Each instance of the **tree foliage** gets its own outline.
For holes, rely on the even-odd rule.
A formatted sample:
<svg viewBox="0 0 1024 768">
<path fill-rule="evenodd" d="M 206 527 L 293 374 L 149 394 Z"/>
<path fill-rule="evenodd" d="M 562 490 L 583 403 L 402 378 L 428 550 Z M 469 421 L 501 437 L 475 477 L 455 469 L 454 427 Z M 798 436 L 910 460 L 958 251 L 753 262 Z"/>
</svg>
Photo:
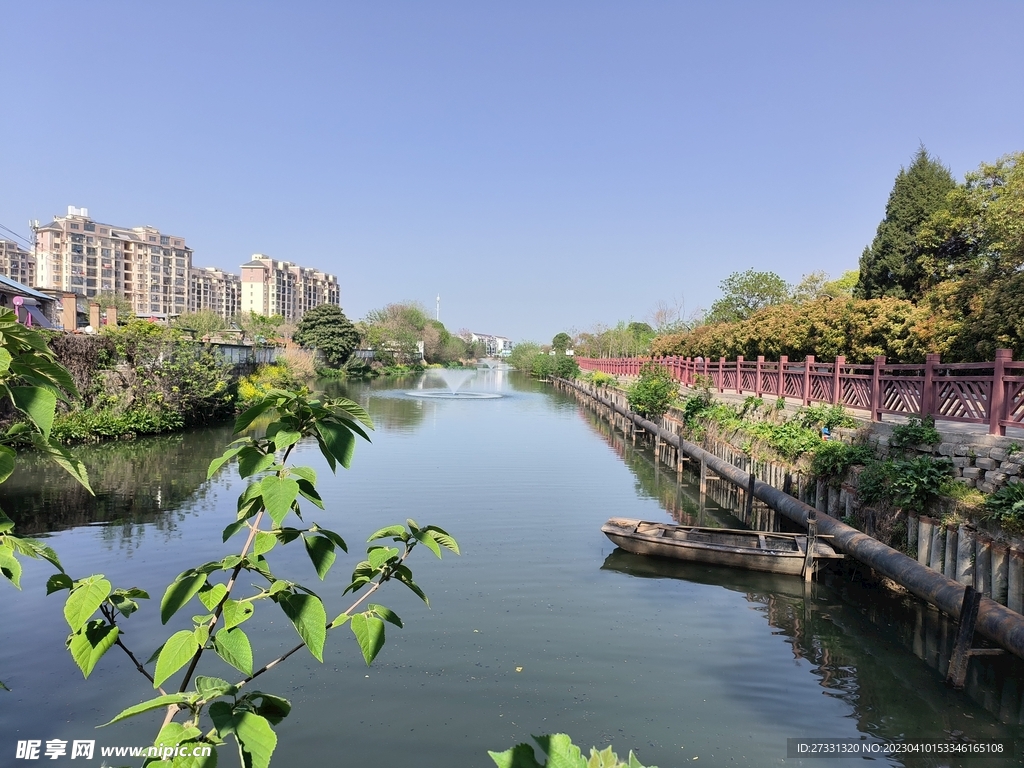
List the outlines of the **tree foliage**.
<svg viewBox="0 0 1024 768">
<path fill-rule="evenodd" d="M 733 273 L 719 284 L 723 294 L 722 298 L 713 303 L 705 319 L 706 323 L 729 322 L 747 319 L 755 312 L 765 307 L 781 304 L 788 300 L 790 293 L 789 285 L 774 272 L 764 272 L 751 269 L 744 272 Z"/>
<path fill-rule="evenodd" d="M 194 312 L 187 312 L 180 315 L 172 322 L 173 327 L 183 330 L 191 331 L 196 339 L 201 341 L 210 337 L 218 332 L 226 329 L 228 325 L 225 319 L 212 310 L 205 309 Z"/>
<path fill-rule="evenodd" d="M 665 367 L 653 362 L 648 362 L 641 366 L 638 378 L 627 390 L 627 399 L 631 410 L 646 418 L 657 422 L 679 398 L 679 384 Z"/>
<path fill-rule="evenodd" d="M 854 294 L 859 298 L 892 297 L 910 299 L 918 295 L 923 275 L 918 259 L 921 254 L 918 239 L 919 231 L 930 218 L 947 205 L 947 196 L 956 185 L 949 171 L 922 146 L 918 150 L 909 168 L 902 168 L 897 176 L 886 207 L 885 215 L 870 246 L 865 249 L 860 259 L 860 278 Z"/>
<path fill-rule="evenodd" d="M 312 308 L 304 313 L 293 336 L 295 342 L 306 348 L 313 348 L 319 351 L 328 367 L 341 368 L 359 345 L 359 334 L 355 327 L 336 304 L 322 304 Z"/>
<path fill-rule="evenodd" d="M 560 332 L 553 337 L 551 345 L 553 350 L 564 353 L 570 347 L 572 340 L 569 334 L 564 332 Z"/>
</svg>

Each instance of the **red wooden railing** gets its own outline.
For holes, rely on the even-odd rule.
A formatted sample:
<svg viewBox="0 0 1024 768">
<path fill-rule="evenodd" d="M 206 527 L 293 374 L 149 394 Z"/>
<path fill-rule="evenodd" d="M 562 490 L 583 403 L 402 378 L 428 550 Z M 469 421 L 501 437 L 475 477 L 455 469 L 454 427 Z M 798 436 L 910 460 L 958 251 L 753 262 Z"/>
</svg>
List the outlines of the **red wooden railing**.
<svg viewBox="0 0 1024 768">
<path fill-rule="evenodd" d="M 723 357 L 713 361 L 700 358 L 662 357 L 653 360 L 671 371 L 674 378 L 690 386 L 698 375 L 709 377 L 720 392 L 794 398 L 806 405 L 813 403 L 839 404 L 851 409 L 867 411 L 873 421 L 879 421 L 883 414 L 900 414 L 987 425 L 990 434 L 1005 435 L 1007 427 L 1024 426 L 1024 361 L 1013 361 L 1011 349 L 999 349 L 993 362 L 945 364 L 938 355 L 928 355 L 923 365 L 887 364 L 884 356 L 876 357 L 873 364 L 848 364 L 842 355 L 833 363 L 817 362 L 812 355 L 800 362 L 791 362 L 783 355 L 778 362 L 765 361 L 762 355 L 754 361 L 739 357 L 729 362 Z M 650 358 L 578 358 L 579 366 L 586 370 L 598 370 L 618 376 L 635 376 Z"/>
</svg>

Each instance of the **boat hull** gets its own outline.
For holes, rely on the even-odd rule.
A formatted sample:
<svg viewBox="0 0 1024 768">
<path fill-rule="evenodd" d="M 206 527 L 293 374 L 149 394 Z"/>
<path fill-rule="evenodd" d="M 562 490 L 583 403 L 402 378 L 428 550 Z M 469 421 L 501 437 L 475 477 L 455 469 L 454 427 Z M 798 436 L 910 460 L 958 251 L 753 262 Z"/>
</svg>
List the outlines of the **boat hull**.
<svg viewBox="0 0 1024 768">
<path fill-rule="evenodd" d="M 692 562 L 786 575 L 800 575 L 804 573 L 806 536 L 798 534 L 785 534 L 679 526 L 629 519 L 614 518 L 602 527 L 602 531 L 616 545 L 631 553 L 663 557 Z M 814 542 L 813 566 L 816 571 L 829 560 L 841 558 L 829 545 L 819 540 Z"/>
</svg>

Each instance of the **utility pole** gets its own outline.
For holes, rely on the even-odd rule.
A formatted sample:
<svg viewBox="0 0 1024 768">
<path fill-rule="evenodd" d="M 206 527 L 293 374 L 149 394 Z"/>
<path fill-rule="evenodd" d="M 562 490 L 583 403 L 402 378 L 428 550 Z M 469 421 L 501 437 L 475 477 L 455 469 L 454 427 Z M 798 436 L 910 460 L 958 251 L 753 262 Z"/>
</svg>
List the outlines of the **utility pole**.
<svg viewBox="0 0 1024 768">
<path fill-rule="evenodd" d="M 435 319 L 439 322 L 439 315 L 440 297 L 438 293 L 436 300 L 436 315 Z"/>
</svg>

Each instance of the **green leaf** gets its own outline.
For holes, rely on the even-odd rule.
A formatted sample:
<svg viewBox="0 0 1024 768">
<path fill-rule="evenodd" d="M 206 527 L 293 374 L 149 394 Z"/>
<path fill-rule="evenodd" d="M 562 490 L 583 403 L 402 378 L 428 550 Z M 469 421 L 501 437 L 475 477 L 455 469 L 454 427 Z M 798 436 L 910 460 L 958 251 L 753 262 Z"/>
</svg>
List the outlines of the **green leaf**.
<svg viewBox="0 0 1024 768">
<path fill-rule="evenodd" d="M 182 630 L 173 634 L 166 642 L 158 657 L 154 674 L 154 688 L 159 686 L 169 677 L 188 663 L 200 647 L 199 643 L 193 632 L 188 630 Z"/>
<path fill-rule="evenodd" d="M 98 661 L 116 642 L 119 634 L 118 628 L 100 620 L 95 620 L 89 622 L 78 631 L 70 635 L 68 639 L 68 647 L 74 660 L 82 671 L 85 678 L 89 676 Z"/>
<path fill-rule="evenodd" d="M 195 680 L 196 690 L 202 699 L 208 701 L 223 695 L 232 695 L 239 691 L 237 687 L 227 681 L 220 678 L 205 676 L 197 676 Z"/>
<path fill-rule="evenodd" d="M 292 622 L 298 634 L 312 654 L 318 661 L 323 662 L 323 649 L 326 638 L 326 612 L 320 599 L 313 595 L 298 593 L 283 594 L 278 600 L 285 613 Z"/>
<path fill-rule="evenodd" d="M 267 719 L 271 725 L 276 725 L 290 713 L 292 707 L 288 699 L 258 691 L 252 691 L 239 702 L 253 703 L 256 713 Z"/>
<path fill-rule="evenodd" d="M 368 667 L 384 645 L 385 639 L 384 622 L 374 616 L 370 616 L 365 613 L 360 613 L 353 616 L 350 622 L 351 629 L 356 638 L 362 652 L 365 661 Z"/>
<path fill-rule="evenodd" d="M 237 520 L 236 522 L 232 523 L 225 528 L 222 533 L 222 541 L 226 542 L 235 534 L 246 527 L 246 520 Z"/>
<path fill-rule="evenodd" d="M 211 461 L 208 469 L 207 480 L 211 479 L 222 466 L 241 451 L 242 447 L 229 448 L 220 456 Z"/>
<path fill-rule="evenodd" d="M 214 710 L 211 706 L 211 717 L 217 727 L 219 736 L 223 738 L 229 733 L 234 734 L 244 754 L 243 759 L 245 768 L 268 768 L 272 755 L 277 743 L 277 738 L 266 718 L 245 710 L 232 712 L 229 719 L 225 720 L 219 707 L 217 711 L 219 718 L 214 718 Z"/>
<path fill-rule="evenodd" d="M 459 547 L 455 539 L 442 529 L 436 526 L 429 525 L 423 530 L 428 532 L 437 543 L 456 554 L 461 554 Z"/>
<path fill-rule="evenodd" d="M 14 556 L 13 549 L 6 545 L 0 546 L 0 573 L 10 581 L 17 589 L 21 590 L 20 579 L 22 571 L 22 566 Z"/>
<path fill-rule="evenodd" d="M 317 422 L 316 428 L 322 440 L 322 446 L 326 447 L 331 456 L 346 469 L 350 468 L 355 446 L 355 438 L 350 428 L 345 423 Z"/>
<path fill-rule="evenodd" d="M 42 434 L 44 440 L 50 440 L 50 429 L 53 425 L 53 415 L 57 407 L 57 395 L 47 389 L 41 389 L 37 387 L 10 387 L 11 397 L 20 412 L 25 414 Z"/>
<path fill-rule="evenodd" d="M 302 438 L 302 434 L 297 431 L 281 430 L 273 435 L 273 441 L 277 451 L 281 451 L 296 443 Z"/>
<path fill-rule="evenodd" d="M 249 408 L 237 417 L 234 428 L 234 433 L 239 433 L 245 430 L 254 421 L 267 411 L 275 407 L 276 402 L 272 400 L 265 400 Z"/>
<path fill-rule="evenodd" d="M 250 618 L 254 612 L 254 608 L 252 604 L 247 602 L 241 602 L 231 599 L 227 599 L 224 603 L 222 610 L 223 629 L 229 629 L 239 625 Z"/>
<path fill-rule="evenodd" d="M 266 553 L 273 549 L 275 544 L 277 544 L 277 536 L 266 531 L 260 531 L 256 536 L 252 544 L 252 553 L 255 555 L 261 555 Z"/>
<path fill-rule="evenodd" d="M 343 625 L 351 620 L 352 616 L 346 613 L 342 613 L 333 620 L 328 626 L 331 629 L 339 627 Z"/>
<path fill-rule="evenodd" d="M 186 693 L 176 693 L 161 696 L 135 705 L 124 710 L 108 722 L 98 727 L 103 727 L 151 710 L 164 708 L 170 705 L 175 704 L 189 703 L 193 695 Z"/>
<path fill-rule="evenodd" d="M 534 738 L 548 757 L 547 765 L 551 768 L 573 768 L 578 767 L 585 768 L 586 762 L 581 753 L 580 749 L 572 743 L 571 739 L 568 735 L 559 733 Z"/>
<path fill-rule="evenodd" d="M 298 482 L 289 478 L 282 478 L 272 475 L 264 478 L 260 481 L 260 490 L 267 510 L 276 526 L 280 526 L 295 501 L 298 494 Z"/>
<path fill-rule="evenodd" d="M 247 675 L 251 675 L 253 670 L 253 659 L 251 646 L 248 638 L 242 630 L 236 627 L 231 629 L 222 629 L 216 632 L 214 639 L 214 650 L 225 662 Z"/>
<path fill-rule="evenodd" d="M 275 461 L 275 455 L 272 453 L 265 454 L 252 446 L 245 446 L 239 451 L 238 458 L 238 467 L 240 477 L 245 478 L 263 471 L 273 465 Z"/>
<path fill-rule="evenodd" d="M 441 559 L 441 553 L 439 545 L 433 538 L 429 532 L 421 529 L 416 529 L 413 533 L 414 538 L 419 541 L 429 548 L 436 556 L 439 559 Z"/>
<path fill-rule="evenodd" d="M 309 482 L 310 484 L 315 486 L 317 479 L 317 474 L 313 468 L 304 466 L 296 466 L 289 469 L 290 473 Z"/>
<path fill-rule="evenodd" d="M 337 547 L 341 548 L 344 552 L 348 552 L 346 544 L 342 537 L 333 531 L 318 526 L 315 523 L 311 530 L 327 538 L 334 543 Z"/>
<path fill-rule="evenodd" d="M 303 540 L 308 554 L 321 581 L 323 580 L 336 559 L 335 546 L 334 542 L 324 536 L 304 536 Z"/>
<path fill-rule="evenodd" d="M 198 592 L 199 599 L 206 608 L 210 611 L 214 611 L 216 607 L 221 601 L 227 593 L 227 587 L 223 584 L 214 584 L 216 585 L 205 584 Z"/>
<path fill-rule="evenodd" d="M 5 481 L 10 477 L 14 470 L 16 465 L 16 454 L 14 450 L 7 446 L 0 446 L 0 483 Z M 0 351 L 4 351 L 1 347 Z"/>
<path fill-rule="evenodd" d="M 143 764 L 152 768 L 217 768 L 217 751 L 213 746 L 212 742 L 203 737 L 199 729 L 194 726 L 186 726 L 181 723 L 172 721 L 162 728 L 154 742 L 154 746 L 163 748 L 184 747 L 187 756 L 179 755 L 168 760 L 158 760 L 151 758 Z M 210 755 L 203 757 L 194 757 L 190 755 L 192 747 L 211 747 Z"/>
<path fill-rule="evenodd" d="M 0 374 L 6 373 L 9 369 L 10 364 L 12 360 L 12 355 L 6 348 L 0 347 Z"/>
<path fill-rule="evenodd" d="M 65 589 L 71 589 L 73 586 L 72 578 L 63 573 L 53 575 L 47 580 L 46 587 L 46 595 Z"/>
<path fill-rule="evenodd" d="M 94 614 L 112 591 L 110 582 L 100 576 L 96 575 L 76 583 L 66 601 L 64 608 L 64 616 L 72 632 L 78 632 Z"/>
<path fill-rule="evenodd" d="M 348 418 L 360 422 L 370 429 L 374 429 L 374 424 L 368 412 L 357 403 L 347 398 L 340 397 L 330 401 L 333 407 L 342 412 L 334 414 L 340 418 Z"/>
<path fill-rule="evenodd" d="M 0 534 L 7 533 L 14 528 L 14 522 L 0 509 Z"/>
<path fill-rule="evenodd" d="M 404 525 L 389 525 L 385 528 L 382 528 L 373 532 L 367 540 L 370 543 L 376 539 L 396 539 L 403 542 L 409 540 L 409 533 Z"/>
<path fill-rule="evenodd" d="M 183 573 L 173 582 L 167 588 L 161 602 L 161 621 L 163 625 L 198 592 L 207 581 L 207 574 L 192 570 Z"/>
<path fill-rule="evenodd" d="M 40 453 L 48 457 L 69 474 L 92 495 L 94 495 L 89 482 L 88 473 L 84 465 L 63 446 L 56 442 L 52 437 L 48 440 L 43 439 L 42 435 L 31 435 L 34 448 Z"/>
<path fill-rule="evenodd" d="M 61 365 L 54 361 L 47 351 L 45 354 L 27 353 L 12 359 L 9 369 L 11 374 L 22 378 L 30 384 L 49 390 L 65 399 L 63 393 L 67 392 L 77 396 L 77 391 L 68 371 Z M 4 336 L 9 335 L 5 329 Z"/>
<path fill-rule="evenodd" d="M 322 498 L 316 490 L 313 484 L 301 477 L 297 482 L 299 487 L 299 493 L 305 498 L 321 509 L 325 508 Z"/>
<path fill-rule="evenodd" d="M 513 748 L 500 753 L 488 751 L 488 754 L 499 768 L 544 768 L 541 764 L 537 762 L 533 747 L 527 744 L 523 743 Z"/>
<path fill-rule="evenodd" d="M 367 557 L 370 564 L 374 569 L 380 569 L 389 561 L 400 553 L 397 548 L 389 547 L 375 547 L 368 550 Z"/>
<path fill-rule="evenodd" d="M 367 606 L 367 611 L 388 622 L 400 628 L 403 628 L 403 624 L 400 618 L 394 612 L 382 605 L 369 603 Z"/>
</svg>

